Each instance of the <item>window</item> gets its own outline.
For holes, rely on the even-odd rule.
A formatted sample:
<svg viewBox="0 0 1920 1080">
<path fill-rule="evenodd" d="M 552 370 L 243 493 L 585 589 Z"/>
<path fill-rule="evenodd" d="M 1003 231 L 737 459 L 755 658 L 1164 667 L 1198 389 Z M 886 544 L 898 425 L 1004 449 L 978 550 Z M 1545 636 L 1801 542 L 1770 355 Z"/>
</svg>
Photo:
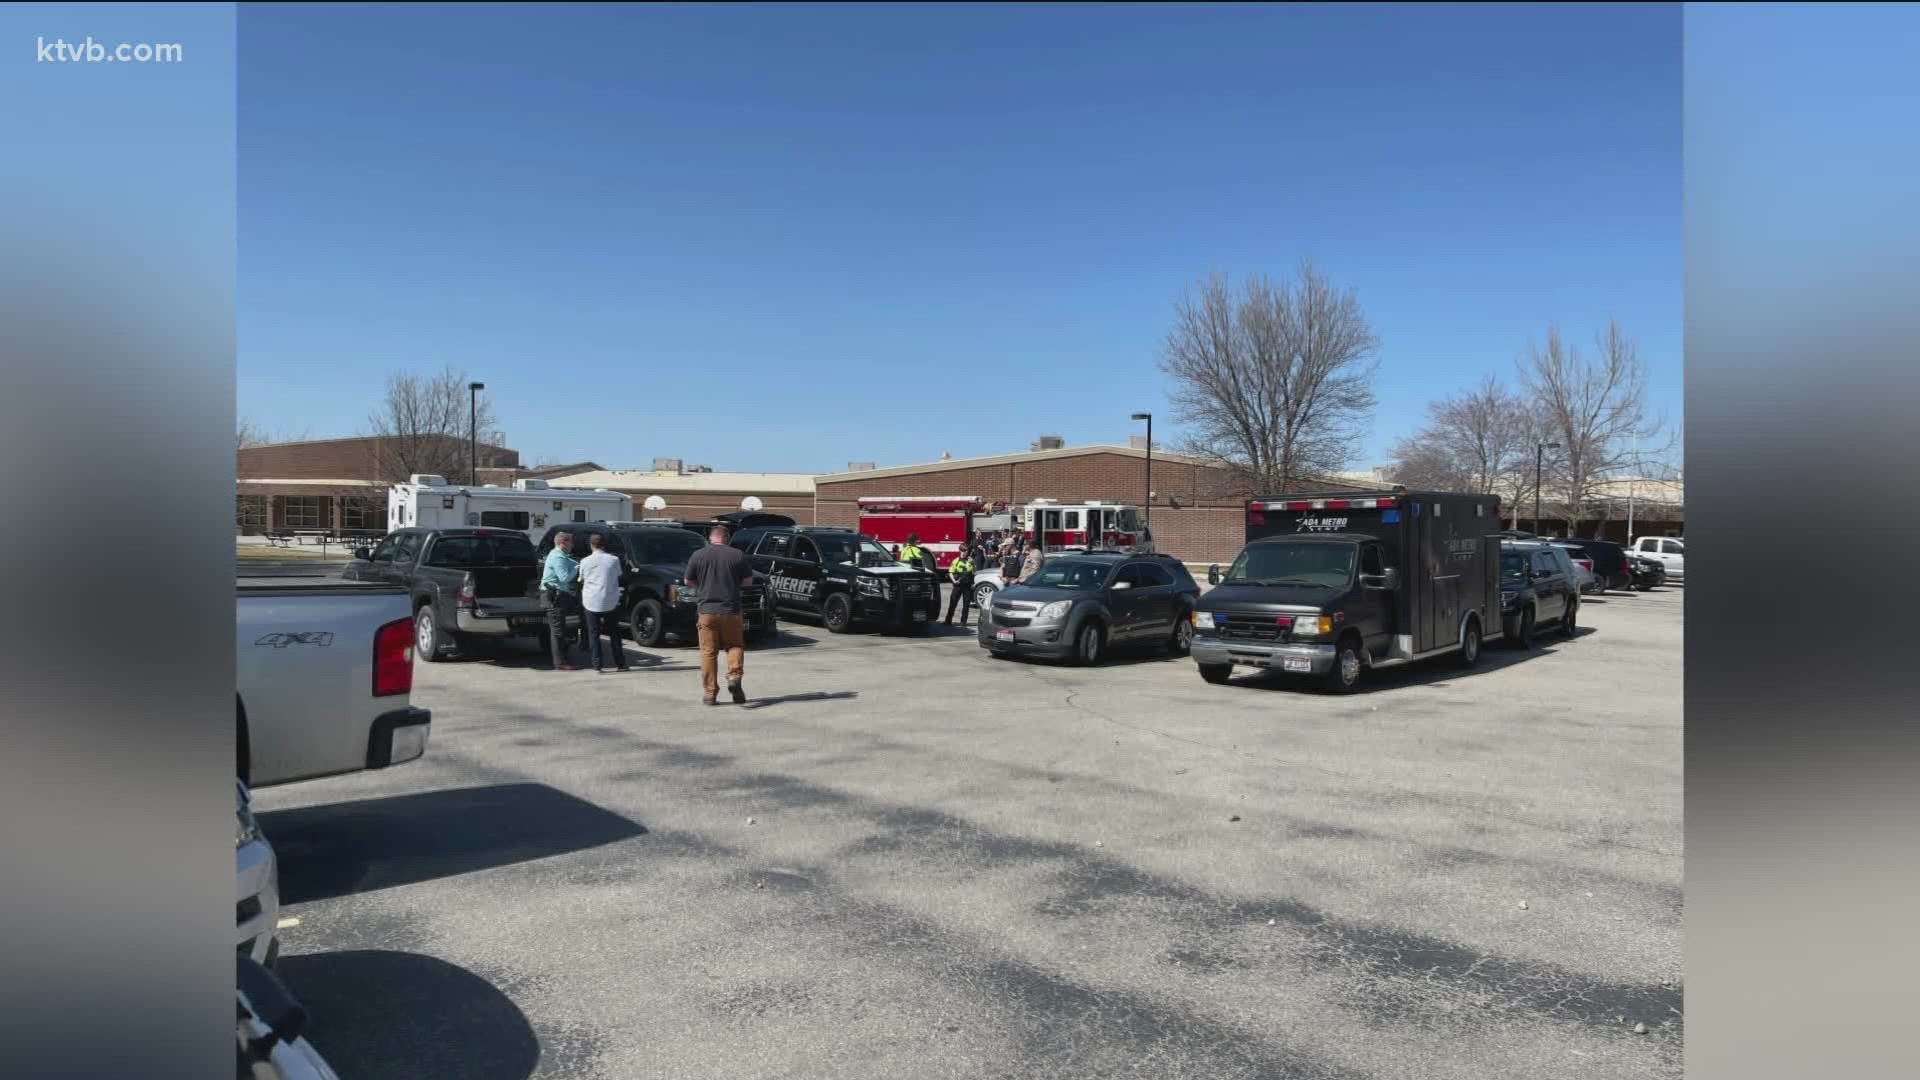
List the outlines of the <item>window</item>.
<svg viewBox="0 0 1920 1080">
<path fill-rule="evenodd" d="M 415 561 L 418 555 L 422 538 L 420 534 L 414 533 L 405 533 L 396 538 L 393 558 L 396 563 L 410 563 Z"/>
<path fill-rule="evenodd" d="M 1384 565 L 1380 546 L 1376 544 L 1369 544 L 1362 547 L 1360 569 L 1361 574 L 1378 576 L 1384 573 Z"/>
<path fill-rule="evenodd" d="M 1545 551 L 1538 551 L 1533 554 L 1533 568 L 1536 573 L 1550 574 L 1560 572 L 1559 565 L 1553 554 Z"/>
<path fill-rule="evenodd" d="M 478 537 L 446 537 L 436 542 L 431 549 L 428 565 L 438 567 L 458 568 L 480 565 L 479 549 L 483 540 Z"/>
<path fill-rule="evenodd" d="M 1139 587 L 1164 587 L 1173 585 L 1173 579 L 1164 568 L 1156 564 L 1142 563 L 1133 566 Z"/>
<path fill-rule="evenodd" d="M 1064 511 L 1063 529 L 1070 531 L 1076 531 L 1080 529 L 1080 511 Z"/>
<path fill-rule="evenodd" d="M 791 546 L 792 557 L 798 560 L 816 563 L 820 562 L 820 552 L 812 540 L 803 536 L 794 536 Z"/>
<path fill-rule="evenodd" d="M 1671 554 L 1684 554 L 1684 545 L 1680 540 L 1661 540 L 1662 549 L 1664 553 Z"/>
<path fill-rule="evenodd" d="M 785 558 L 790 556 L 790 535 L 782 533 L 767 534 L 762 543 L 759 554 L 778 558 Z"/>
<path fill-rule="evenodd" d="M 481 511 L 479 524 L 484 527 L 491 527 L 524 531 L 530 527 L 530 516 L 528 512 L 520 511 L 495 511 Z"/>
<path fill-rule="evenodd" d="M 707 544 L 703 539 L 687 531 L 674 529 L 649 529 L 630 532 L 626 537 L 628 548 L 633 554 L 635 561 L 645 563 L 672 564 L 685 563 Z"/>
<path fill-rule="evenodd" d="M 386 562 L 392 560 L 396 546 L 395 537 L 390 535 L 381 541 L 371 554 L 369 562 Z"/>
<path fill-rule="evenodd" d="M 264 530 L 268 524 L 268 497 L 255 495 L 238 495 L 236 506 L 236 525 L 242 530 Z"/>
<path fill-rule="evenodd" d="M 342 528 L 365 529 L 378 527 L 378 510 L 371 499 L 361 496 L 348 496 L 342 500 Z"/>
<path fill-rule="evenodd" d="M 1040 571 L 1025 580 L 1024 584 L 1040 587 L 1076 590 L 1096 590 L 1106 585 L 1110 572 L 1110 563 L 1073 559 L 1057 559 L 1045 564 Z"/>
<path fill-rule="evenodd" d="M 286 526 L 292 528 L 318 529 L 322 527 L 323 515 L 323 498 L 316 496 L 289 496 L 284 499 L 284 521 Z"/>
<path fill-rule="evenodd" d="M 587 521 L 587 511 L 584 508 L 572 510 L 572 521 L 578 523 L 583 523 Z"/>
</svg>

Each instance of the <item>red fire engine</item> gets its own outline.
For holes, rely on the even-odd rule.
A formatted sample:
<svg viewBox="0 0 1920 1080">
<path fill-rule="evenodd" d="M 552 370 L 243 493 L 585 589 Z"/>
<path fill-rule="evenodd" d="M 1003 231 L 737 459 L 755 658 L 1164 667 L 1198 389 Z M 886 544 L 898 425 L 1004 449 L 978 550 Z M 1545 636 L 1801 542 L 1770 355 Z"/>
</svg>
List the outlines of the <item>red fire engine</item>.
<svg viewBox="0 0 1920 1080">
<path fill-rule="evenodd" d="M 859 531 L 890 548 L 905 544 L 909 534 L 917 534 L 921 546 L 933 555 L 938 568 L 943 571 L 963 549 L 973 530 L 973 516 L 984 511 L 985 503 L 981 498 L 966 496 L 939 496 L 935 497 L 862 497 L 858 499 Z"/>
<path fill-rule="evenodd" d="M 1151 540 L 1141 526 L 1137 509 L 1130 505 L 1091 500 L 1083 502 L 1062 503 L 1049 499 L 1035 499 L 1020 510 L 1022 527 L 1029 543 L 1045 549 L 1063 548 L 1102 548 L 1149 552 L 1153 550 Z"/>
</svg>

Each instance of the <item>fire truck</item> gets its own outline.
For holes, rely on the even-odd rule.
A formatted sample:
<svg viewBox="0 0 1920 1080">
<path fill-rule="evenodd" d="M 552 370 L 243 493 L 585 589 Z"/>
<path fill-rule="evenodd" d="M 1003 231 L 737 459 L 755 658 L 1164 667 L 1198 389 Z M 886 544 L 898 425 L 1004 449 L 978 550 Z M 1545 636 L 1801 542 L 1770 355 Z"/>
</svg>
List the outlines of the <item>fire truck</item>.
<svg viewBox="0 0 1920 1080">
<path fill-rule="evenodd" d="M 943 573 L 964 548 L 974 529 L 974 516 L 985 511 L 985 500 L 971 496 L 934 496 L 930 497 L 862 497 L 857 500 L 859 517 L 858 531 L 890 548 L 905 544 L 909 534 L 917 535 L 921 546 L 934 556 L 937 568 Z"/>
<path fill-rule="evenodd" d="M 1094 500 L 1066 503 L 1050 499 L 1035 499 L 1020 509 L 1021 526 L 1028 542 L 1045 550 L 1060 548 L 1083 548 L 1125 550 L 1142 553 L 1153 552 L 1152 539 L 1141 525 L 1137 509 L 1130 505 Z"/>
</svg>

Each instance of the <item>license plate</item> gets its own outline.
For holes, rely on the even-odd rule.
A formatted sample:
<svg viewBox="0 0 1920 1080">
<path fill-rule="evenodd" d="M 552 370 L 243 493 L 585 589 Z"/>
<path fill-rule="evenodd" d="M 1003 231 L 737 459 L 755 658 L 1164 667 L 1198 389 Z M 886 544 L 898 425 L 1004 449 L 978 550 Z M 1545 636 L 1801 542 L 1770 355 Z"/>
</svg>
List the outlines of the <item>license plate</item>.
<svg viewBox="0 0 1920 1080">
<path fill-rule="evenodd" d="M 1283 670 L 1288 672 L 1311 673 L 1311 660 L 1301 658 L 1285 657 L 1283 661 Z"/>
<path fill-rule="evenodd" d="M 1002 629 L 995 632 L 995 637 L 996 641 L 1011 642 L 1015 640 L 1015 631 Z"/>
</svg>

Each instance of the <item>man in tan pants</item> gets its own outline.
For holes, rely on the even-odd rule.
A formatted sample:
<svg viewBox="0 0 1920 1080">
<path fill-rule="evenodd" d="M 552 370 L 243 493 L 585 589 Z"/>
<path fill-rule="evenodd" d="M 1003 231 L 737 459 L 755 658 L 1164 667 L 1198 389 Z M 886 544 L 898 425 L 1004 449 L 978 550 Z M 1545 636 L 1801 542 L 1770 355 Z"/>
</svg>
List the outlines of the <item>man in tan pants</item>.
<svg viewBox="0 0 1920 1080">
<path fill-rule="evenodd" d="M 697 624 L 703 682 L 703 702 L 710 706 L 718 704 L 718 653 L 725 649 L 728 663 L 727 682 L 732 701 L 737 704 L 747 701 L 742 685 L 744 670 L 744 624 L 740 590 L 752 579 L 751 565 L 745 554 L 729 546 L 730 531 L 724 526 L 715 526 L 709 534 L 710 544 L 693 555 L 687 566 L 686 584 L 693 588 L 698 598 Z"/>
</svg>

